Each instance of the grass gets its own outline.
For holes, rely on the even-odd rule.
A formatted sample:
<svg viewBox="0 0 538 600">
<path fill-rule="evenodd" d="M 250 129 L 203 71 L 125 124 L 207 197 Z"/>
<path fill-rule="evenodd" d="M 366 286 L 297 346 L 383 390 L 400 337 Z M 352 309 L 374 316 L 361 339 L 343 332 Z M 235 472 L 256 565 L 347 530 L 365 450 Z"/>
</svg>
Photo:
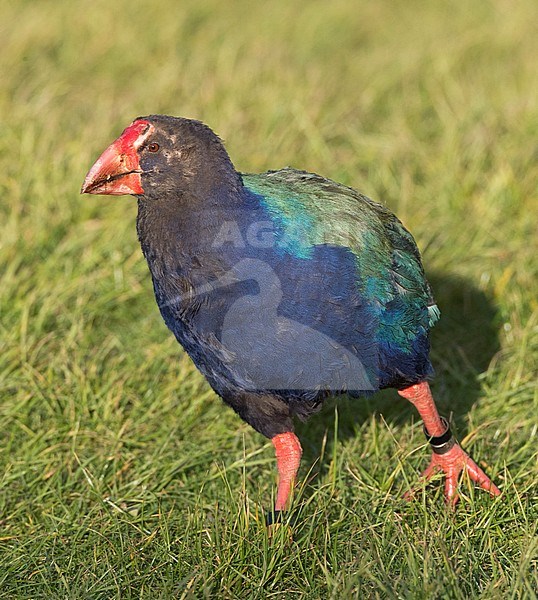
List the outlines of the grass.
<svg viewBox="0 0 538 600">
<path fill-rule="evenodd" d="M 0 8 L 0 173 L 0 521 L 0 598 L 536 598 L 538 593 L 537 398 L 536 140 L 538 133 L 538 13 L 535 1 L 419 2 L 233 2 L 11 1 Z M 275 484 L 273 448 L 220 403 L 162 325 L 134 231 L 135 203 L 129 198 L 79 197 L 83 176 L 99 152 L 137 115 L 159 112 L 201 118 L 222 135 L 238 169 L 252 171 L 291 165 L 315 171 L 355 187 L 390 206 L 415 234 L 444 317 L 431 338 L 437 374 L 434 390 L 444 414 L 451 413 L 460 439 L 504 490 L 497 501 L 463 483 L 461 505 L 453 512 L 445 510 L 440 480 L 407 504 L 400 497 L 428 461 L 419 421 L 413 411 L 391 391 L 363 402 L 340 400 L 297 429 L 306 450 L 295 499 L 298 519 L 293 543 L 283 527 L 270 543 L 262 521 Z"/>
</svg>

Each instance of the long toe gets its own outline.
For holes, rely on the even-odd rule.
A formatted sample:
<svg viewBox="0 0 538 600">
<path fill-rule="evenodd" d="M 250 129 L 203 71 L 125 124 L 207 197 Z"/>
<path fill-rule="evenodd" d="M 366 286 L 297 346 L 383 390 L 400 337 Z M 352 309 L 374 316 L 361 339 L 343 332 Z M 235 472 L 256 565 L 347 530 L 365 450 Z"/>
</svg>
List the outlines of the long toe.
<svg viewBox="0 0 538 600">
<path fill-rule="evenodd" d="M 458 444 L 455 444 L 449 451 L 444 454 L 433 454 L 431 463 L 428 469 L 436 468 L 445 473 L 445 497 L 448 503 L 455 504 L 458 500 L 458 481 L 462 471 L 466 471 L 472 481 L 476 482 L 481 488 L 487 491 L 494 496 L 498 496 L 501 492 L 491 480 Z"/>
<path fill-rule="evenodd" d="M 440 470 L 440 467 L 432 460 L 428 466 L 423 472 L 420 477 L 421 481 L 427 482 L 431 479 L 434 474 Z M 413 487 L 404 493 L 404 499 L 409 500 L 413 499 L 420 486 L 416 486 L 418 487 Z"/>
<path fill-rule="evenodd" d="M 498 488 L 478 465 L 467 455 L 465 455 L 466 457 L 465 467 L 471 479 L 477 483 L 483 489 L 489 492 L 494 496 L 498 496 L 502 493 Z"/>
</svg>

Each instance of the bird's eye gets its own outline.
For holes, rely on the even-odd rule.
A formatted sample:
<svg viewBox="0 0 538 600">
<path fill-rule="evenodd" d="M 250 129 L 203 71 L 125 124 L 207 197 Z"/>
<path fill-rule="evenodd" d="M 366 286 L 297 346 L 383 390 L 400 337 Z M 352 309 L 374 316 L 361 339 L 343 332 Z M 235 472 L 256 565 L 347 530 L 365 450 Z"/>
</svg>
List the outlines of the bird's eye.
<svg viewBox="0 0 538 600">
<path fill-rule="evenodd" d="M 160 147 L 158 143 L 152 143 L 148 145 L 148 151 L 153 153 L 157 152 L 160 148 Z"/>
</svg>

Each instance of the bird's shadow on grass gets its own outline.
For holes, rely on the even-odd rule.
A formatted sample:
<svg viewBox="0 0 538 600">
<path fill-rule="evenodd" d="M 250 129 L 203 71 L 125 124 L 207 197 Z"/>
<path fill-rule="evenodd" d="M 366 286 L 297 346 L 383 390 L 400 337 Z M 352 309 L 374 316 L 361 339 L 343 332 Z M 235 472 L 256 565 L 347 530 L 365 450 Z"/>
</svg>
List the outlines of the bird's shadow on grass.
<svg viewBox="0 0 538 600">
<path fill-rule="evenodd" d="M 429 273 L 428 277 L 441 313 L 441 319 L 431 331 L 431 359 L 436 372 L 432 385 L 432 391 L 440 413 L 451 418 L 460 439 L 467 433 L 467 414 L 480 396 L 481 388 L 478 375 L 486 370 L 491 359 L 499 348 L 496 308 L 492 300 L 471 281 L 458 276 L 435 273 Z M 297 433 L 303 444 L 305 465 L 311 465 L 319 459 L 325 438 L 326 440 L 325 456 L 331 456 L 331 450 L 334 443 L 334 408 L 338 404 L 338 437 L 340 441 L 356 436 L 364 422 L 370 419 L 373 413 L 380 414 L 390 426 L 404 426 L 420 418 L 413 406 L 399 396 L 395 390 L 386 390 L 370 397 L 356 399 L 344 397 L 327 401 L 322 411 L 310 419 L 308 423 L 297 423 Z M 328 467 L 326 458 L 316 468 L 322 472 Z"/>
</svg>

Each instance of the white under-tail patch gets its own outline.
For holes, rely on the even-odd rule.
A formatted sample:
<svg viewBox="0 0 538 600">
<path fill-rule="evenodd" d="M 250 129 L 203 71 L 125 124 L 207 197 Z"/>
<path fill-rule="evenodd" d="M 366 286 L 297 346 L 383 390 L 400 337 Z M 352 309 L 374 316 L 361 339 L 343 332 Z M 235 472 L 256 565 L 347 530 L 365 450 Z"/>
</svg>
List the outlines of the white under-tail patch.
<svg viewBox="0 0 538 600">
<path fill-rule="evenodd" d="M 439 309 L 437 305 L 435 304 L 434 304 L 427 307 L 429 319 L 429 325 L 430 327 L 434 325 L 439 319 L 441 314 Z"/>
</svg>

